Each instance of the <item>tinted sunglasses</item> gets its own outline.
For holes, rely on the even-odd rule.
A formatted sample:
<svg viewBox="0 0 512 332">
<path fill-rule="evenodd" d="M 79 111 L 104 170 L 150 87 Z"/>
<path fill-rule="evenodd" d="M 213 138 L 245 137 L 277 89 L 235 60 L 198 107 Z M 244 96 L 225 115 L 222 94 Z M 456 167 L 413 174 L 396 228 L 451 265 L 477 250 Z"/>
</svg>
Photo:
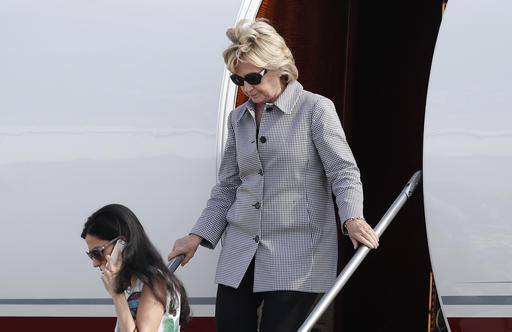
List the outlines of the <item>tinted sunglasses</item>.
<svg viewBox="0 0 512 332">
<path fill-rule="evenodd" d="M 108 242 L 102 246 L 91 250 L 86 252 L 87 256 L 92 259 L 95 259 L 100 261 L 103 260 L 103 251 L 109 246 L 122 237 L 120 236 L 119 236 Z"/>
<path fill-rule="evenodd" d="M 250 84 L 252 85 L 256 85 L 260 84 L 262 78 L 267 72 L 266 68 L 265 70 L 264 68 L 261 72 L 257 73 L 250 73 L 246 75 L 243 77 L 236 74 L 232 74 L 230 77 L 234 84 L 238 85 L 239 86 L 243 86 L 245 81 Z"/>
</svg>

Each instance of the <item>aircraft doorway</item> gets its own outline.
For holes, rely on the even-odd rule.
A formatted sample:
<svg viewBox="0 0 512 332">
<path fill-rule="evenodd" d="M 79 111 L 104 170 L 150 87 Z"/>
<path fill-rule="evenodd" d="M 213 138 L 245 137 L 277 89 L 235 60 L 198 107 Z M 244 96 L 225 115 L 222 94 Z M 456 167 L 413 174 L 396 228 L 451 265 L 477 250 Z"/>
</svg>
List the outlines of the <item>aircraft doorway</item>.
<svg viewBox="0 0 512 332">
<path fill-rule="evenodd" d="M 420 0 L 416 1 L 372 2 L 351 0 L 339 1 L 262 1 L 257 17 L 266 17 L 285 38 L 295 57 L 299 72 L 299 80 L 306 89 L 326 96 L 334 101 L 353 152 L 360 168 L 365 192 L 365 216 L 375 225 L 412 174 L 421 167 L 424 111 L 431 60 L 442 15 L 443 1 Z M 422 191 L 418 191 L 406 205 L 383 236 L 378 250 L 370 254 L 339 296 L 331 313 L 334 331 L 426 331 L 428 323 L 430 263 L 425 228 Z M 339 266 L 344 266 L 354 252 L 350 242 L 341 240 Z M 243 98 L 240 92 L 238 102 Z"/>
</svg>

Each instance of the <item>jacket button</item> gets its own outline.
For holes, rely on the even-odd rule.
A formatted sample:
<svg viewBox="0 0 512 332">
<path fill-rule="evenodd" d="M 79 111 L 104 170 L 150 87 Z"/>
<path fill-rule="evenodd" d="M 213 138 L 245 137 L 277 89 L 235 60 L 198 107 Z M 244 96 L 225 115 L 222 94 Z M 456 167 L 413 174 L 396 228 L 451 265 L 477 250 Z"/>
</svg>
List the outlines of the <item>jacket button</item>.
<svg viewBox="0 0 512 332">
<path fill-rule="evenodd" d="M 259 209 L 261 206 L 259 202 L 257 202 L 251 206 L 256 207 L 254 208 Z"/>
<path fill-rule="evenodd" d="M 265 143 L 267 139 L 266 138 L 265 136 L 261 136 L 260 138 L 260 142 L 263 143 Z"/>
<path fill-rule="evenodd" d="M 256 243 L 259 243 L 260 240 L 258 235 L 253 238 Z"/>
<path fill-rule="evenodd" d="M 263 170 L 261 169 L 259 169 L 258 174 L 262 176 L 263 176 Z"/>
</svg>

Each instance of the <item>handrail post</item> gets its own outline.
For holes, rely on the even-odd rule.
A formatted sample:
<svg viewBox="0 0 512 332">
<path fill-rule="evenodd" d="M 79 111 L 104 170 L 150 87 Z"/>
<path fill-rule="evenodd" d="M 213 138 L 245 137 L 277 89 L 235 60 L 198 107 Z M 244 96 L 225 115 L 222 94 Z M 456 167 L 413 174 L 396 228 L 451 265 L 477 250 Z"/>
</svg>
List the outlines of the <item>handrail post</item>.
<svg viewBox="0 0 512 332">
<path fill-rule="evenodd" d="M 309 332 L 337 295 L 364 259 L 371 249 L 363 245 L 360 245 L 358 249 L 337 278 L 332 288 L 323 296 L 314 309 L 299 329 L 298 332 Z M 400 194 L 395 200 L 374 229 L 375 232 L 379 238 L 405 203 L 411 196 L 421 179 L 421 171 L 416 171 Z"/>
</svg>

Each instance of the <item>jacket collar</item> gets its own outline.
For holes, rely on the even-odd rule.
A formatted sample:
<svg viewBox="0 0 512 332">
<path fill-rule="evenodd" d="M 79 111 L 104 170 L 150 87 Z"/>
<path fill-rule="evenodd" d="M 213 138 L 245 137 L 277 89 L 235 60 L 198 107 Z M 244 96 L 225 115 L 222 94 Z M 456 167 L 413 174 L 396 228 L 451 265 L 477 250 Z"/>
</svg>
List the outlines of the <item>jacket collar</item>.
<svg viewBox="0 0 512 332">
<path fill-rule="evenodd" d="M 277 99 L 274 104 L 266 104 L 269 105 L 273 105 L 277 109 L 281 111 L 286 114 L 291 114 L 295 106 L 299 99 L 300 95 L 303 90 L 302 85 L 297 81 L 292 82 L 288 83 L 285 89 Z M 239 112 L 238 116 L 236 120 L 238 122 L 243 116 L 247 111 L 255 112 L 255 105 L 250 98 L 247 102 L 242 105 L 243 111 Z"/>
</svg>

